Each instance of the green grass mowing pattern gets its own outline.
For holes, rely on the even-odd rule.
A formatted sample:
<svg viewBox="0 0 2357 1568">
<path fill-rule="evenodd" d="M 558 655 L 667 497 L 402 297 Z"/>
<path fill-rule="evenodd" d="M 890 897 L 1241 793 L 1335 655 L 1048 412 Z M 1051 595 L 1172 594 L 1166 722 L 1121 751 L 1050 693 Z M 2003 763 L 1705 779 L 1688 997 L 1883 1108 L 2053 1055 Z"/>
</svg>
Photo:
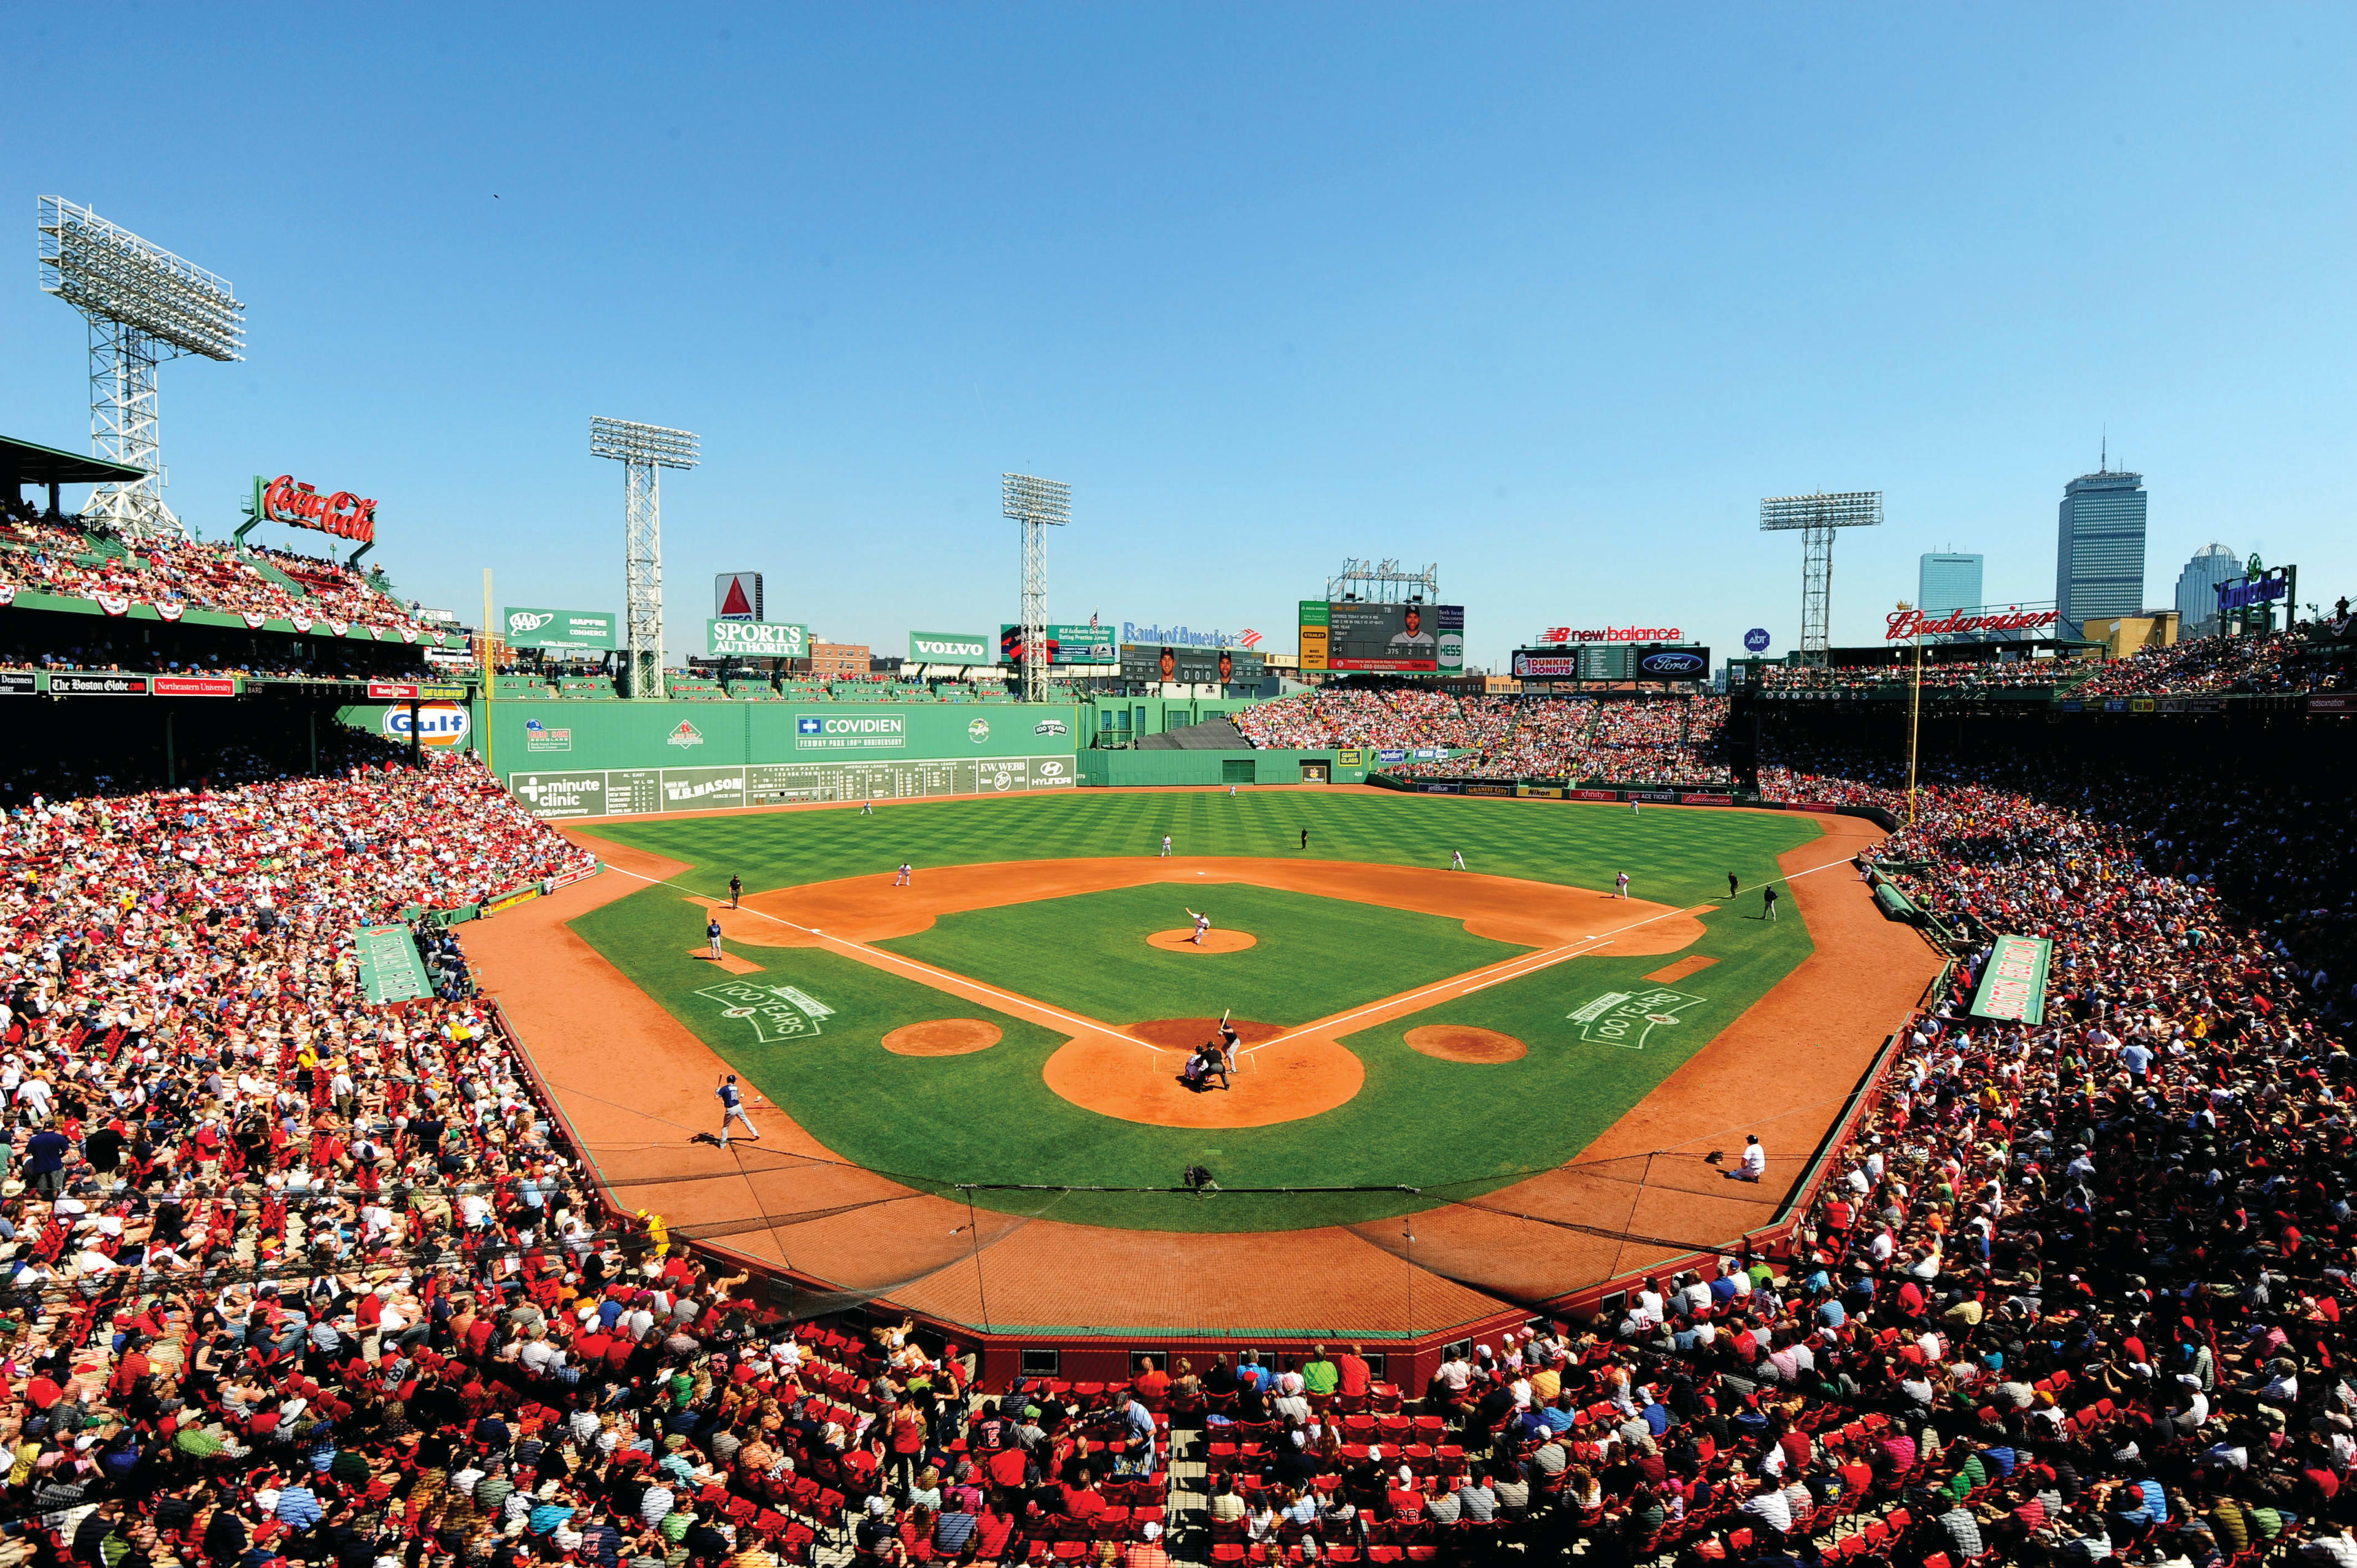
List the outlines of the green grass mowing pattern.
<svg viewBox="0 0 2357 1568">
<path fill-rule="evenodd" d="M 1163 1018 L 1215 1016 L 1232 1007 L 1236 1017 L 1291 1026 L 1530 951 L 1469 933 L 1461 921 L 1241 884 L 1207 882 L 1200 887 L 1159 884 L 946 916 L 927 931 L 877 945 L 1089 1017 L 1122 1024 Z M 1211 912 L 1217 927 L 1252 932 L 1256 945 L 1230 954 L 1174 953 L 1149 947 L 1146 934 L 1187 927 L 1189 906 Z"/>
<path fill-rule="evenodd" d="M 886 808 L 867 819 L 845 811 L 615 824 L 609 836 L 695 865 L 684 886 L 718 894 L 733 869 L 757 888 L 887 869 L 904 854 L 920 865 L 1155 852 L 1165 830 L 1183 854 L 1288 854 L 1306 823 L 1316 857 L 1439 865 L 1458 847 L 1475 869 L 1599 888 L 1628 868 L 1637 895 L 1680 907 L 1724 897 L 1728 870 L 1744 878 L 1740 907 L 1710 917 L 1694 951 L 1720 961 L 1674 988 L 1705 998 L 1637 1051 L 1581 1041 L 1565 1015 L 1605 990 L 1634 990 L 1641 975 L 1685 955 L 1581 958 L 1348 1039 L 1368 1068 L 1361 1094 L 1325 1116 L 1259 1129 L 1193 1130 L 1141 1126 L 1086 1112 L 1047 1090 L 1039 1071 L 1060 1037 L 818 949 L 736 949 L 767 972 L 748 981 L 798 986 L 836 1010 L 818 1039 L 766 1046 L 699 991 L 728 978 L 688 955 L 704 919 L 674 886 L 654 886 L 576 920 L 576 929 L 802 1124 L 844 1157 L 938 1192 L 965 1182 L 1112 1187 L 1173 1185 L 1186 1164 L 1210 1165 L 1228 1187 L 1407 1185 L 1441 1192 L 1259 1195 L 1228 1191 L 1208 1200 L 1142 1193 L 976 1193 L 984 1206 L 1089 1223 L 1173 1230 L 1254 1230 L 1369 1220 L 1477 1194 L 1568 1160 L 1812 950 L 1803 921 L 1757 921 L 1757 886 L 1776 873 L 1774 855 L 1815 835 L 1811 823 L 1763 815 L 1418 798 L 1415 797 L 1112 793 Z M 1006 1033 L 999 1047 L 966 1057 L 906 1059 L 878 1049 L 880 1036 L 904 1024 L 946 1016 L 985 1016 Z M 1532 1047 L 1519 1062 L 1480 1066 L 1436 1061 L 1405 1047 L 1405 1030 L 1426 1022 L 1474 1025 L 1516 1035 Z M 1039 961 L 1069 964 L 1081 986 L 1097 971 L 1080 955 L 1048 953 Z M 979 977 L 1037 995 L 995 963 Z M 1237 956 L 1164 955 L 1178 962 L 1219 965 Z M 1161 1016 L 1215 1012 L 1208 1004 Z"/>
<path fill-rule="evenodd" d="M 881 805 L 871 817 L 846 809 L 597 823 L 588 832 L 687 863 L 683 885 L 707 896 L 722 896 L 733 871 L 753 890 L 891 871 L 905 858 L 917 866 L 1039 859 L 1156 854 L 1166 832 L 1178 855 L 1254 856 L 1447 866 L 1452 849 L 1464 852 L 1470 870 L 1603 889 L 1625 868 L 1636 897 L 1683 907 L 1725 892 L 1725 874 L 1737 871 L 1748 887 L 1774 874 L 1774 855 L 1818 836 L 1805 819 L 1695 808 L 1659 808 L 1638 814 L 1620 805 L 1244 788 L 1232 799 L 1222 791 L 1072 791 L 938 802 Z M 1306 853 L 1297 846 L 1303 828 L 1312 835 Z"/>
</svg>

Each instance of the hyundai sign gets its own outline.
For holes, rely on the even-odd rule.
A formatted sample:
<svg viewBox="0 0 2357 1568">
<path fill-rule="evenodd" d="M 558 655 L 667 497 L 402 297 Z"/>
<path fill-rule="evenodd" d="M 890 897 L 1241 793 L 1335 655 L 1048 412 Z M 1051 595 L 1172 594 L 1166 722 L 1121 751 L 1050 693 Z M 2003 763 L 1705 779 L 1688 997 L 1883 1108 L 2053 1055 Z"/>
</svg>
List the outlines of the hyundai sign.
<svg viewBox="0 0 2357 1568">
<path fill-rule="evenodd" d="M 1709 649 L 1683 647 L 1672 649 L 1657 649 L 1642 653 L 1635 660 L 1632 675 L 1638 679 L 1686 681 L 1702 681 L 1708 677 L 1710 667 Z"/>
</svg>

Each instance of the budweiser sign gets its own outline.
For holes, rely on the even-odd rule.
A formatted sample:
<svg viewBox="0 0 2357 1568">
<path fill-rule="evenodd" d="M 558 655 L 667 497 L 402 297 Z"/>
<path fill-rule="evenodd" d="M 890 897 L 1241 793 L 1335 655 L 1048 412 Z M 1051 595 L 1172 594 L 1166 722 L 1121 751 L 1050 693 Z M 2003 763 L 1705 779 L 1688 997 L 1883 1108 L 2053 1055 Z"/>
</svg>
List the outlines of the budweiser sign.
<svg viewBox="0 0 2357 1568">
<path fill-rule="evenodd" d="M 1928 618 L 1917 610 L 1895 611 L 1887 616 L 1886 641 L 1909 640 L 1919 635 L 1929 636 L 1983 631 L 2031 632 L 2052 628 L 2058 621 L 2057 611 L 2007 611 L 1988 613 L 1956 611 L 1938 618 Z"/>
<path fill-rule="evenodd" d="M 271 480 L 263 489 L 261 513 L 265 519 L 325 532 L 363 543 L 373 543 L 375 501 L 344 490 L 323 496 L 310 484 L 299 484 L 286 474 Z"/>
</svg>

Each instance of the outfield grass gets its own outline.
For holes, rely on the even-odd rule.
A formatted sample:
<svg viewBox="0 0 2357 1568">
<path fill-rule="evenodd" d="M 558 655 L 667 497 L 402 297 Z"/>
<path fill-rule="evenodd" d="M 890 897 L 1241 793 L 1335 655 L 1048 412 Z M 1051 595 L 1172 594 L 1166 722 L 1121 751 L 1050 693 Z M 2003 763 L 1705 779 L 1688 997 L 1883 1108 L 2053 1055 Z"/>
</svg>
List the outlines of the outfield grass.
<svg viewBox="0 0 2357 1568">
<path fill-rule="evenodd" d="M 1573 1156 L 1812 950 L 1793 904 L 1778 925 L 1757 920 L 1756 886 L 1776 874 L 1774 855 L 1816 836 L 1809 822 L 1759 814 L 1365 795 L 1105 792 L 879 808 L 877 813 L 795 812 L 615 824 L 599 832 L 693 865 L 676 886 L 653 886 L 579 918 L 573 928 L 818 1138 L 845 1157 L 936 1191 L 970 1182 L 1066 1185 L 1069 1194 L 977 1194 L 989 1206 L 1101 1224 L 1182 1230 L 1282 1229 L 1411 1212 L 1437 1199 L 1390 1191 L 1255 1197 L 1234 1188 L 1406 1185 L 1469 1197 Z M 928 865 L 1156 852 L 1166 830 L 1180 854 L 1297 856 L 1300 827 L 1312 831 L 1311 858 L 1441 866 L 1459 848 L 1474 870 L 1600 888 L 1626 868 L 1638 896 L 1678 907 L 1724 897 L 1729 870 L 1747 888 L 1740 905 L 1707 918 L 1695 951 L 1718 961 L 1675 987 L 1674 1023 L 1652 1026 L 1640 1049 L 1589 1037 L 1569 1015 L 1608 992 L 1645 993 L 1641 976 L 1681 957 L 1580 958 L 1347 1039 L 1368 1070 L 1361 1093 L 1327 1115 L 1266 1128 L 1204 1131 L 1141 1126 L 1080 1110 L 1045 1089 L 1039 1070 L 1062 1037 L 823 950 L 735 948 L 766 972 L 747 981 L 797 987 L 834 1009 L 816 1037 L 766 1044 L 702 992 L 726 978 L 687 954 L 702 926 L 684 893 L 719 894 L 733 871 L 753 890 L 885 870 L 903 858 Z M 1255 930 L 1263 947 L 1220 957 L 1156 953 L 1137 939 L 1175 925 L 1170 888 L 1130 889 L 944 918 L 931 931 L 888 945 L 1034 997 L 1112 1021 L 1214 1014 L 1224 1004 L 1272 1023 L 1295 1023 L 1513 953 L 1448 921 L 1235 885 L 1219 886 L 1220 920 Z M 1006 1033 L 1000 1046 L 963 1058 L 909 1058 L 881 1051 L 876 1041 L 899 1025 L 944 1016 L 986 1016 Z M 1426 1022 L 1473 1025 L 1513 1034 L 1531 1047 L 1521 1061 L 1477 1067 L 1426 1058 L 1404 1045 L 1405 1030 Z M 1077 1188 L 1168 1186 L 1191 1163 L 1211 1165 L 1228 1189 L 1216 1202 Z"/>
</svg>

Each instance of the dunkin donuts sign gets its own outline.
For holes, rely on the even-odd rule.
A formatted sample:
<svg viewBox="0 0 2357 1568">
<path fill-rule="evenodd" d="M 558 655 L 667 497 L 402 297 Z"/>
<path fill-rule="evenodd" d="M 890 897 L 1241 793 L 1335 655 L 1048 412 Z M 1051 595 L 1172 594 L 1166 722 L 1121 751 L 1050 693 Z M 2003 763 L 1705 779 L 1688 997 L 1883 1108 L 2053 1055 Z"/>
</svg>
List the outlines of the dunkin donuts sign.
<svg viewBox="0 0 2357 1568">
<path fill-rule="evenodd" d="M 375 525 L 375 501 L 345 490 L 321 495 L 313 485 L 295 481 L 291 475 L 282 475 L 265 484 L 257 478 L 255 483 L 259 494 L 253 512 L 264 519 L 317 531 L 361 543 L 373 543 Z"/>
</svg>

